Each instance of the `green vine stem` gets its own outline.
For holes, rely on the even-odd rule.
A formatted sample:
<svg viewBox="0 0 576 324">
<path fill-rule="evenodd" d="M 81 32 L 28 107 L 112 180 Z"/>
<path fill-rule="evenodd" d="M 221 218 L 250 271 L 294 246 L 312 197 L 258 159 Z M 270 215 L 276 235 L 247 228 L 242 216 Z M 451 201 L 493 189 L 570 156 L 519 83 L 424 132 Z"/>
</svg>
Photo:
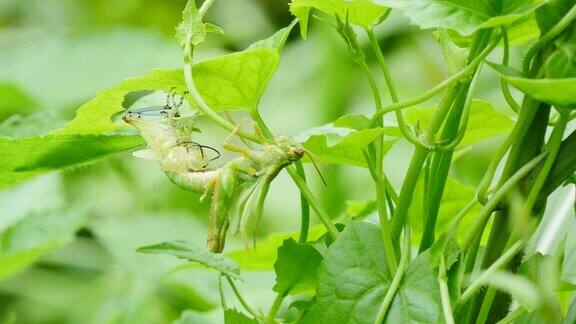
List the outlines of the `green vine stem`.
<svg viewBox="0 0 576 324">
<path fill-rule="evenodd" d="M 234 282 L 229 276 L 225 275 L 226 278 L 229 284 L 237 298 L 240 303 L 248 313 L 249 313 L 256 318 L 261 318 L 262 316 L 251 307 L 246 301 L 238 289 Z"/>
<path fill-rule="evenodd" d="M 397 270 L 394 275 L 391 283 L 386 294 L 375 319 L 374 324 L 380 324 L 383 322 L 386 315 L 389 309 L 402 280 L 410 258 L 410 228 L 407 224 L 404 231 L 404 237 L 400 260 Z"/>
<path fill-rule="evenodd" d="M 438 213 L 452 157 L 452 152 L 460 143 L 464 137 L 467 127 L 472 103 L 472 99 L 481 71 L 480 65 L 467 89 L 466 96 L 459 115 L 460 119 L 459 123 L 456 129 L 451 129 L 457 121 L 457 118 L 451 118 L 447 120 L 443 134 L 446 139 L 450 134 L 448 132 L 457 132 L 456 136 L 447 143 L 443 143 L 438 149 L 447 154 L 434 155 L 430 167 L 434 176 L 429 179 L 430 186 L 425 186 L 426 191 L 424 203 L 426 207 L 423 217 L 424 228 L 422 237 L 420 242 L 419 251 L 421 252 L 429 248 L 433 243 L 435 239 L 434 235 L 435 231 Z M 455 101 L 454 108 L 459 104 Z M 466 87 L 463 86 L 463 91 L 466 92 Z"/>
<path fill-rule="evenodd" d="M 453 85 L 459 81 L 467 77 L 474 72 L 476 68 L 495 47 L 498 43 L 499 39 L 498 37 L 492 44 L 487 47 L 473 60 L 465 67 L 461 70 L 424 93 L 414 98 L 401 102 L 391 104 L 383 107 L 372 116 L 372 126 L 376 126 L 379 118 L 387 113 L 402 109 L 408 108 L 428 100 L 432 98 L 447 88 Z"/>
<path fill-rule="evenodd" d="M 396 272 L 398 265 L 389 223 L 387 210 L 386 191 L 386 187 L 384 182 L 383 161 L 383 134 L 376 139 L 374 146 L 376 148 L 371 150 L 374 152 L 374 162 L 370 163 L 370 159 L 366 159 L 368 164 L 373 164 L 371 172 L 374 181 L 377 201 L 377 205 L 380 224 L 380 230 L 385 252 L 391 275 Z M 369 83 L 375 106 L 376 112 L 382 108 L 382 99 L 375 79 L 370 69 L 365 60 L 360 61 L 361 68 Z M 377 126 L 382 128 L 383 122 L 380 117 Z M 356 49 L 360 51 L 362 49 Z"/>
<path fill-rule="evenodd" d="M 495 192 L 493 196 L 479 212 L 474 223 L 469 231 L 467 232 L 468 234 L 464 239 L 462 245 L 462 250 L 467 251 L 470 247 L 471 244 L 476 238 L 481 236 L 489 217 L 498 205 L 511 190 L 515 188 L 519 181 L 521 180 L 541 162 L 546 156 L 548 152 L 545 151 L 524 165 L 513 175 Z M 475 259 L 475 254 L 472 258 Z"/>
<path fill-rule="evenodd" d="M 562 141 L 563 135 L 569 120 L 569 111 L 560 111 L 560 117 L 553 129 L 545 149 L 549 152 L 528 196 L 525 203 L 525 211 L 530 213 L 538 197 L 546 179 L 554 163 Z"/>
<path fill-rule="evenodd" d="M 520 111 L 518 119 L 512 130 L 498 150 L 491 161 L 485 174 L 479 186 L 477 197 L 481 204 L 485 204 L 487 200 L 487 194 L 494 178 L 494 176 L 498 166 L 510 148 L 512 147 L 513 143 L 517 142 L 521 135 L 527 131 L 536 113 L 535 101 L 526 98 Z M 512 161 L 509 155 L 508 160 Z M 496 188 L 498 188 L 497 184 Z"/>
<path fill-rule="evenodd" d="M 381 225 L 380 227 L 382 240 L 391 276 L 396 272 L 398 265 L 396 260 L 396 256 L 392 239 L 389 230 L 389 224 L 388 219 L 385 217 L 380 219 Z M 376 173 L 374 164 L 367 150 L 363 150 L 364 157 L 366 161 L 371 176 L 376 186 L 377 206 L 379 215 L 386 215 L 386 198 L 381 179 Z"/>
<path fill-rule="evenodd" d="M 505 100 L 513 111 L 517 113 L 519 112 L 520 108 L 519 104 L 516 102 L 511 93 L 508 84 L 502 76 L 500 79 L 501 90 Z M 508 31 L 507 31 L 506 27 L 502 27 L 503 47 L 503 53 L 502 66 L 508 66 L 509 62 L 509 57 L 510 55 Z"/>
<path fill-rule="evenodd" d="M 538 39 L 529 49 L 524 57 L 522 67 L 524 75 L 529 76 L 530 64 L 540 49 L 551 41 L 572 24 L 572 23 L 576 18 L 576 5 L 574 5 L 559 22 L 555 25 L 545 34 Z"/>
<path fill-rule="evenodd" d="M 308 234 L 310 222 L 310 206 L 306 198 L 303 194 L 300 194 L 301 214 L 301 223 L 299 236 L 298 243 L 306 243 L 308 238 Z M 306 184 L 306 176 L 305 171 L 303 167 L 302 162 L 298 161 L 294 163 L 297 171 L 301 178 Z"/>
<path fill-rule="evenodd" d="M 287 294 L 288 293 L 278 293 L 275 298 L 270 310 L 269 311 L 266 320 L 267 323 L 276 323 L 275 320 L 277 314 L 281 306 L 283 301 Z"/>
<path fill-rule="evenodd" d="M 489 267 L 478 276 L 468 287 L 462 294 L 459 300 L 459 303 L 462 304 L 466 302 L 485 284 L 485 280 L 492 274 L 497 270 L 501 268 L 507 264 L 523 247 L 525 243 L 525 240 L 520 240 L 512 245 L 508 250 L 504 253 Z"/>
<path fill-rule="evenodd" d="M 445 262 L 443 254 L 440 257 L 439 271 L 438 280 L 440 291 L 441 300 L 444 317 L 446 324 L 454 324 L 455 322 L 453 316 L 453 312 L 452 307 L 450 301 L 450 297 L 447 279 Z"/>
</svg>

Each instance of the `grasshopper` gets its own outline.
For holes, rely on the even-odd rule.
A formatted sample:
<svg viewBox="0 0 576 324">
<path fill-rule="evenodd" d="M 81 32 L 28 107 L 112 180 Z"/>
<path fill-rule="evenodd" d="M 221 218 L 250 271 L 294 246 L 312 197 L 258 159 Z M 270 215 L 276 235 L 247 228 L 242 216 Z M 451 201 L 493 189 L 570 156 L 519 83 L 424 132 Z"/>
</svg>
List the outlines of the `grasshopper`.
<svg viewBox="0 0 576 324">
<path fill-rule="evenodd" d="M 201 194 L 200 201 L 210 194 L 211 202 L 208 229 L 207 248 L 214 253 L 221 253 L 224 248 L 226 236 L 233 215 L 238 210 L 238 226 L 245 235 L 250 216 L 254 216 L 256 225 L 261 217 L 265 199 L 269 190 L 270 184 L 282 169 L 303 157 L 306 150 L 289 136 L 276 136 L 273 144 L 267 143 L 256 126 L 254 131 L 261 139 L 263 144 L 259 150 L 237 146 L 231 143 L 231 139 L 235 136 L 241 127 L 242 122 L 223 140 L 223 148 L 242 155 L 216 168 L 208 167 L 207 160 L 201 152 L 202 145 L 197 144 L 200 150 L 189 150 L 188 142 L 180 139 L 190 137 L 168 125 L 142 118 L 143 115 L 133 112 L 128 112 L 123 119 L 129 124 L 138 129 L 154 153 L 157 160 L 161 161 L 162 168 L 169 180 L 178 186 L 189 191 Z M 255 213 L 251 213 L 255 204 Z"/>
</svg>

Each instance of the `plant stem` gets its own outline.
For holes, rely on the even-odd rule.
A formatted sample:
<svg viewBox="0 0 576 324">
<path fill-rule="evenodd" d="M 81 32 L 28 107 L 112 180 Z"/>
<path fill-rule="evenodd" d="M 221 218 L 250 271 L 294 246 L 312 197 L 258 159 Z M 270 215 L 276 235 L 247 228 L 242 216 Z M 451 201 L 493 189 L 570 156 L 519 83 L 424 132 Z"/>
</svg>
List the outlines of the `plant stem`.
<svg viewBox="0 0 576 324">
<path fill-rule="evenodd" d="M 274 323 L 277 313 L 281 306 L 283 301 L 287 294 L 287 292 L 285 293 L 278 293 L 268 313 L 267 320 L 268 323 Z"/>
<path fill-rule="evenodd" d="M 391 304 L 398 289 L 405 272 L 409 260 L 410 252 L 410 227 L 406 226 L 405 228 L 403 244 L 399 265 L 397 270 L 394 275 L 391 283 L 386 294 L 375 319 L 374 324 L 381 324 L 383 321 Z"/>
<path fill-rule="evenodd" d="M 529 49 L 524 57 L 522 66 L 524 75 L 529 77 L 530 64 L 536 54 L 540 49 L 542 47 L 547 44 L 559 35 L 563 31 L 570 26 L 572 22 L 576 19 L 576 4 L 562 17 L 562 19 L 547 32 L 536 41 Z"/>
<path fill-rule="evenodd" d="M 504 142 L 497 151 L 488 168 L 478 190 L 478 199 L 482 205 L 486 203 L 488 190 L 493 180 L 495 173 L 500 162 L 513 144 L 519 141 L 521 136 L 527 132 L 537 111 L 534 100 L 529 99 L 525 99 L 517 121 L 512 130 Z M 515 163 L 515 158 L 518 154 L 511 152 L 508 158 L 507 165 L 499 184 L 497 184 L 496 189 L 506 179 L 512 167 Z"/>
<path fill-rule="evenodd" d="M 299 237 L 298 242 L 301 243 L 306 243 L 308 238 L 308 234 L 310 221 L 310 206 L 305 196 L 301 192 L 300 196 L 301 212 L 301 224 Z M 298 161 L 294 163 L 295 167 L 305 184 L 306 182 L 306 178 L 305 171 L 301 162 Z"/>
<path fill-rule="evenodd" d="M 511 95 L 510 90 L 508 84 L 502 76 L 500 79 L 501 90 L 506 101 L 513 111 L 517 113 L 519 112 L 520 108 L 518 104 Z M 506 27 L 502 27 L 503 45 L 503 55 L 502 66 L 508 66 L 509 62 L 509 42 L 508 33 Z"/>
<path fill-rule="evenodd" d="M 375 187 L 381 235 L 388 265 L 392 276 L 395 274 L 398 265 L 392 238 L 390 231 L 390 225 L 388 220 L 386 196 L 386 187 L 384 182 L 383 161 L 383 135 L 380 135 L 375 142 L 375 163 L 373 172 L 374 174 L 373 178 Z M 382 109 L 382 99 L 375 79 L 365 60 L 360 63 L 362 69 L 369 83 L 373 98 L 376 111 Z M 382 118 L 379 118 L 378 124 L 379 128 L 383 126 Z"/>
<path fill-rule="evenodd" d="M 524 308 L 520 307 L 510 313 L 504 318 L 495 324 L 508 324 L 513 323 L 521 316 L 526 312 Z"/>
<path fill-rule="evenodd" d="M 223 311 L 224 311 L 227 309 L 227 305 L 224 292 L 223 287 L 222 277 L 224 276 L 221 272 L 219 275 L 219 294 Z"/>
<path fill-rule="evenodd" d="M 235 125 L 221 117 L 220 115 L 210 108 L 196 88 L 192 74 L 192 67 L 193 47 L 190 41 L 191 33 L 189 32 L 186 37 L 186 40 L 184 48 L 184 63 L 183 70 L 185 83 L 190 95 L 200 111 L 217 124 L 225 129 L 231 131 L 235 129 Z M 253 135 L 241 132 L 238 132 L 239 136 L 250 140 L 259 144 L 259 139 Z M 215 0 L 206 0 L 199 10 L 200 13 L 205 13 L 208 8 Z"/>
<path fill-rule="evenodd" d="M 546 147 L 548 154 L 540 171 L 525 202 L 525 212 L 531 212 L 534 205 L 538 197 L 553 164 L 555 162 L 558 151 L 562 142 L 563 135 L 569 120 L 569 113 L 564 111 L 560 112 L 560 117 L 553 129 Z"/>
<path fill-rule="evenodd" d="M 240 303 L 248 313 L 249 313 L 256 318 L 260 318 L 261 317 L 245 300 L 242 295 L 233 281 L 229 276 L 225 275 L 225 276 L 233 291 Z"/>
<path fill-rule="evenodd" d="M 317 215 L 320 220 L 327 230 L 328 234 L 334 239 L 336 239 L 338 235 L 338 231 L 332 222 L 329 216 L 316 199 L 306 184 L 303 180 L 299 175 L 297 170 L 292 166 L 287 166 L 287 171 L 292 178 L 295 183 L 298 187 L 303 196 L 305 196 L 308 202 Z"/>
<path fill-rule="evenodd" d="M 485 284 L 485 280 L 498 269 L 506 265 L 510 259 L 516 255 L 516 253 L 522 249 L 524 245 L 524 240 L 520 240 L 512 245 L 509 249 L 479 276 L 468 287 L 462 294 L 459 300 L 459 304 L 462 304 L 466 302 Z"/>
<path fill-rule="evenodd" d="M 447 88 L 464 78 L 468 77 L 484 59 L 496 46 L 499 43 L 495 40 L 491 45 L 487 46 L 479 55 L 460 71 L 419 96 L 402 102 L 395 103 L 385 106 L 380 110 L 374 114 L 371 121 L 373 125 L 376 125 L 379 117 L 389 112 L 410 107 L 428 100 Z"/>
<path fill-rule="evenodd" d="M 490 215 L 507 194 L 517 185 L 519 181 L 538 165 L 548 152 L 544 152 L 531 160 L 531 161 L 527 163 L 512 176 L 495 192 L 493 196 L 483 208 L 479 212 L 476 218 L 476 222 L 472 226 L 462 244 L 462 250 L 467 252 L 473 240 L 479 236 L 481 236 Z"/>
<path fill-rule="evenodd" d="M 451 307 L 449 291 L 447 281 L 446 270 L 444 256 L 441 254 L 440 259 L 438 281 L 440 289 L 441 300 L 444 317 L 446 324 L 454 324 L 453 312 Z"/>
</svg>

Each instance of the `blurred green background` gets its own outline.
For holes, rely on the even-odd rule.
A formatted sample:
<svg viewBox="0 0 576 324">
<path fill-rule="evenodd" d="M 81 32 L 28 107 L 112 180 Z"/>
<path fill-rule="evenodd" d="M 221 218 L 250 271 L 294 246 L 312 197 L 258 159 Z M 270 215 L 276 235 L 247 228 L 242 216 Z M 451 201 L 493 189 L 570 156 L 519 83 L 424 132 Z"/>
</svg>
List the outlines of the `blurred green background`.
<svg viewBox="0 0 576 324">
<path fill-rule="evenodd" d="M 40 236 L 53 243 L 33 265 L 3 279 L 0 269 L 0 323 L 167 323 L 179 318 L 184 310 L 191 323 L 220 322 L 217 274 L 196 268 L 166 274 L 169 270 L 182 262 L 169 257 L 136 254 L 137 247 L 170 239 L 184 239 L 204 245 L 208 202 L 198 204 L 197 197 L 174 186 L 165 178 L 156 163 L 137 159 L 126 153 L 100 162 L 40 177 L 0 192 L 0 233 L 24 222 L 31 222 Z M 0 120 L 6 124 L 20 122 L 17 116 L 35 116 L 34 130 L 28 136 L 59 127 L 74 116 L 75 109 L 102 90 L 129 78 L 145 74 L 154 68 L 177 68 L 181 66 L 181 51 L 173 36 L 174 27 L 178 24 L 185 0 L 2 0 L 0 4 Z M 345 113 L 372 113 L 373 107 L 366 81 L 349 58 L 340 39 L 326 24 L 315 20 L 306 42 L 294 30 L 284 51 L 281 65 L 259 105 L 263 116 L 274 132 L 295 135 L 309 128 L 329 123 Z M 401 98 L 409 98 L 443 80 L 446 74 L 439 47 L 429 31 L 421 32 L 397 14 L 392 14 L 389 20 L 377 29 L 379 39 L 387 57 Z M 289 24 L 292 19 L 286 1 L 274 0 L 218 0 L 207 18 L 224 28 L 225 35 L 211 38 L 198 51 L 197 60 L 239 50 Z M 373 200 L 372 184 L 366 169 L 334 167 L 322 169 L 328 183 L 325 189 L 309 167 L 308 177 L 330 215 L 336 218 L 346 213 L 347 201 Z M 259 240 L 265 240 L 271 233 L 297 231 L 299 223 L 299 198 L 297 190 L 285 174 L 281 174 L 273 184 L 259 233 Z M 454 165 L 452 175 L 463 189 L 472 192 L 499 139 L 495 138 L 477 145 Z M 240 284 L 248 299 L 262 309 L 267 309 L 273 299 L 273 271 L 243 271 L 244 282 Z M 399 140 L 385 159 L 386 172 L 395 186 L 399 187 L 411 152 L 411 145 Z M 503 107 L 493 74 L 486 73 L 477 97 L 491 100 L 498 107 Z M 201 141 L 217 148 L 226 133 L 201 120 Z M 53 219 L 71 219 L 54 233 L 46 231 L 41 222 Z M 233 236 L 227 246 L 227 251 L 244 250 L 242 242 Z M 360 40 L 367 46 L 364 36 Z"/>
</svg>

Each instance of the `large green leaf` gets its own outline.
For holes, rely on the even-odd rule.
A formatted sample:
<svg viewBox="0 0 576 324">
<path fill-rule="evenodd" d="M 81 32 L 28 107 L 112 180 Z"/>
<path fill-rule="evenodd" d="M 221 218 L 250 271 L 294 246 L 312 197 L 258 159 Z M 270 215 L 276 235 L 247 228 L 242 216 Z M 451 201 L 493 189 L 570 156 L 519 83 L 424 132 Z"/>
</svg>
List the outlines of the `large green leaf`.
<svg viewBox="0 0 576 324">
<path fill-rule="evenodd" d="M 336 16 L 343 20 L 347 18 L 350 23 L 366 28 L 371 28 L 379 23 L 385 15 L 389 12 L 388 8 L 376 4 L 370 0 L 292 0 L 290 4 L 290 10 L 295 17 L 300 21 L 302 37 L 306 38 L 308 25 L 309 12 L 312 8 L 317 9 L 333 16 Z"/>
<path fill-rule="evenodd" d="M 239 269 L 237 264 L 233 261 L 222 255 L 213 253 L 188 243 L 181 241 L 171 241 L 138 248 L 137 251 L 142 253 L 161 254 L 166 254 L 171 255 L 194 262 L 196 262 L 218 271 L 224 274 L 235 278 L 239 278 Z"/>
<path fill-rule="evenodd" d="M 527 95 L 539 101 L 545 102 L 552 105 L 565 106 L 576 105 L 576 77 L 553 79 L 532 79 L 521 77 L 517 71 L 500 65 L 489 63 L 490 66 L 497 72 L 510 84 Z"/>
<path fill-rule="evenodd" d="M 265 48 L 257 48 L 251 50 L 225 55 L 198 63 L 193 66 L 193 76 L 199 91 L 210 107 L 217 111 L 236 109 L 251 109 L 256 105 L 279 63 L 280 56 L 276 50 Z M 108 132 L 124 126 L 122 122 L 112 120 L 112 116 L 123 110 L 122 103 L 126 95 L 133 91 L 154 90 L 184 92 L 185 88 L 182 70 L 155 70 L 145 76 L 127 80 L 112 88 L 99 92 L 97 96 L 80 107 L 75 118 L 64 128 L 54 131 L 53 134 L 69 134 L 73 133 L 88 134 L 96 134 Z M 193 108 L 194 104 L 189 96 L 185 96 Z"/>
<path fill-rule="evenodd" d="M 274 265 L 276 276 L 276 283 L 273 290 L 279 293 L 292 293 L 313 292 L 316 284 L 317 276 L 317 271 L 322 257 L 319 252 L 310 245 L 306 244 L 298 243 L 293 239 L 287 239 L 278 250 L 278 257 Z"/>
<path fill-rule="evenodd" d="M 570 30 L 571 34 L 567 33 L 563 40 L 556 41 L 557 48 L 548 58 L 545 65 L 546 75 L 547 78 L 576 78 L 576 26 Z"/>
<path fill-rule="evenodd" d="M 364 158 L 363 151 L 368 145 L 381 135 L 384 135 L 384 154 L 401 137 L 400 133 L 398 129 L 394 127 L 374 128 L 368 128 L 369 121 L 365 116 L 359 115 L 345 115 L 334 122 L 334 124 L 330 124 L 308 130 L 298 135 L 296 139 L 323 161 L 327 163 L 351 165 L 365 167 L 366 163 Z"/>
<path fill-rule="evenodd" d="M 473 144 L 491 137 L 505 134 L 510 131 L 513 125 L 513 121 L 509 117 L 495 109 L 489 102 L 478 100 L 473 100 L 471 107 L 468 125 L 464 136 L 458 147 L 461 147 Z M 435 109 L 429 108 L 411 108 L 406 110 L 405 117 L 407 122 L 415 126 L 418 125 L 418 129 L 425 129 L 427 124 L 430 120 Z"/>
<path fill-rule="evenodd" d="M 87 222 L 87 214 L 73 209 L 56 209 L 36 213 L 27 217 L 3 231 L 0 235 L 0 281 L 30 265 L 43 255 L 54 250 L 67 243 L 72 241 L 77 230 Z"/>
<path fill-rule="evenodd" d="M 216 111 L 239 109 L 254 109 L 278 66 L 280 59 L 280 53 L 287 37 L 293 26 L 293 24 L 280 30 L 268 38 L 255 43 L 243 51 L 221 56 L 194 64 L 193 69 L 193 77 L 198 90 L 208 105 Z M 88 133 L 93 134 L 105 133 L 125 126 L 120 122 L 114 120 L 113 116 L 124 109 L 122 104 L 126 95 L 131 92 L 156 90 L 168 92 L 172 90 L 182 94 L 186 89 L 182 70 L 155 70 L 145 76 L 126 80 L 114 87 L 101 91 L 94 98 L 78 108 L 76 117 L 64 128 L 53 131 L 54 134 Z M 196 107 L 194 102 L 188 94 L 186 98 L 191 107 Z"/>
<path fill-rule="evenodd" d="M 423 28 L 447 28 L 458 32 L 463 35 L 470 35 L 479 29 L 492 27 L 509 24 L 533 11 L 539 6 L 538 1 L 530 0 L 375 0 L 375 2 L 389 7 L 401 10 L 413 23 Z"/>
<path fill-rule="evenodd" d="M 297 231 L 292 233 L 276 233 L 269 236 L 265 241 L 258 243 L 254 249 L 249 249 L 243 248 L 229 252 L 227 256 L 236 262 L 242 270 L 263 271 L 268 271 L 273 270 L 275 261 L 277 260 L 277 254 L 278 250 L 283 244 L 286 239 L 297 239 L 299 234 Z M 317 239 L 325 233 L 325 229 L 322 225 L 318 225 L 311 228 L 310 229 L 308 237 L 310 241 Z"/>
<path fill-rule="evenodd" d="M 120 152 L 142 146 L 144 142 L 141 137 L 117 135 L 110 136 L 98 135 L 49 135 L 23 138 L 14 138 L 0 137 L 0 188 L 12 185 L 32 177 L 51 171 L 89 163 Z"/>
<path fill-rule="evenodd" d="M 320 267 L 317 291 L 317 302 L 310 311 L 319 323 L 373 323 L 374 319 L 391 281 L 381 240 L 380 231 L 377 225 L 353 220 L 345 229 L 334 243 L 329 247 L 327 255 Z M 436 277 L 429 263 L 429 253 L 425 252 L 417 257 L 409 266 L 387 314 L 385 323 L 435 323 L 439 321 L 440 316 L 440 299 Z"/>
<path fill-rule="evenodd" d="M 257 324 L 259 323 L 256 319 L 251 318 L 240 312 L 235 309 L 228 309 L 224 311 L 224 323 L 227 324 Z"/>
</svg>

